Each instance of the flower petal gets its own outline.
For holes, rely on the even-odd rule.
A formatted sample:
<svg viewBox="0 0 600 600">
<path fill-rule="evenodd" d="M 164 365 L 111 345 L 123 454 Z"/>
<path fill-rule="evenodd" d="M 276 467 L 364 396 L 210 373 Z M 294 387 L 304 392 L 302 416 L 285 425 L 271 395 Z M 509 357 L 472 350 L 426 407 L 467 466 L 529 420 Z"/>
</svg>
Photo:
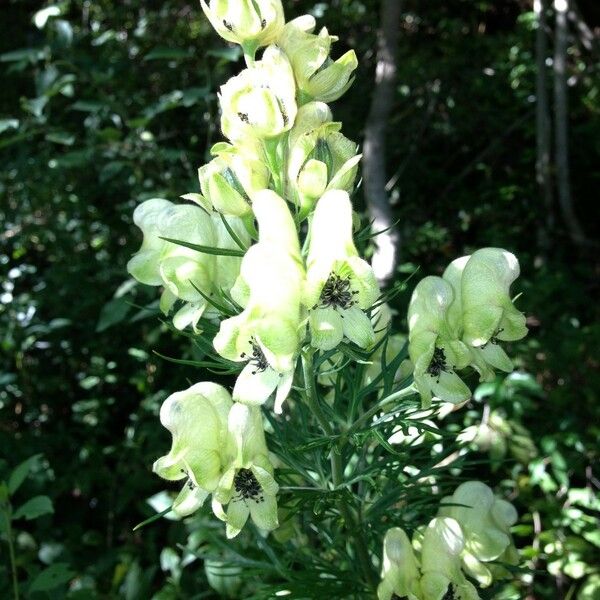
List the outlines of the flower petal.
<svg viewBox="0 0 600 600">
<path fill-rule="evenodd" d="M 237 536 L 243 528 L 247 520 L 250 513 L 250 510 L 245 501 L 240 499 L 234 499 L 228 504 L 227 517 L 226 535 L 229 540 Z"/>
<path fill-rule="evenodd" d="M 345 336 L 351 341 L 361 348 L 365 349 L 371 347 L 375 341 L 375 336 L 373 326 L 370 319 L 363 310 L 357 306 L 353 306 L 343 311 L 341 315 L 343 320 L 343 331 Z"/>
<path fill-rule="evenodd" d="M 248 500 L 250 513 L 253 521 L 260 530 L 271 531 L 275 529 L 279 526 L 277 510 L 277 504 L 275 496 L 272 496 L 265 494 L 262 501 Z"/>
<path fill-rule="evenodd" d="M 270 396 L 276 388 L 280 381 L 280 374 L 269 367 L 260 371 L 256 365 L 252 363 L 248 363 L 241 372 L 236 381 L 233 392 L 233 400 L 250 405 L 262 405 Z"/>
<path fill-rule="evenodd" d="M 311 344 L 320 350 L 327 351 L 337 347 L 343 338 L 344 332 L 343 320 L 338 312 L 331 306 L 326 308 L 318 308 L 310 312 L 309 323 L 311 338 Z"/>
<path fill-rule="evenodd" d="M 281 374 L 277 389 L 275 400 L 274 409 L 275 414 L 281 414 L 284 401 L 286 400 L 290 392 L 293 381 L 294 374 L 294 370 L 291 370 Z"/>
<path fill-rule="evenodd" d="M 434 395 L 442 400 L 455 404 L 460 404 L 467 401 L 471 398 L 471 391 L 469 388 L 455 372 L 443 372 L 437 377 L 430 375 L 425 376 L 429 381 L 430 387 Z"/>
<path fill-rule="evenodd" d="M 173 504 L 172 510 L 179 516 L 184 517 L 192 514 L 202 506 L 209 494 L 210 493 L 205 490 L 190 483 L 185 484 L 179 495 L 178 495 Z"/>
</svg>

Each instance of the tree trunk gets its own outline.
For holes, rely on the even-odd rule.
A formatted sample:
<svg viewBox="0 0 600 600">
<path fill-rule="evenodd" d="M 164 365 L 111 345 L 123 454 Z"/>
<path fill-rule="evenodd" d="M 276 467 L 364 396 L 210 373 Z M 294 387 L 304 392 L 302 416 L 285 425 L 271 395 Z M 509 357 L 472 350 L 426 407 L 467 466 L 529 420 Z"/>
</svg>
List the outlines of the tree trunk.
<svg viewBox="0 0 600 600">
<path fill-rule="evenodd" d="M 554 224 L 553 192 L 550 168 L 551 142 L 551 126 L 546 74 L 547 44 L 546 20 L 547 4 L 546 0 L 534 0 L 534 12 L 537 20 L 536 43 L 536 178 L 542 198 L 545 217 L 540 228 L 540 245 L 545 254 L 549 252 Z"/>
<path fill-rule="evenodd" d="M 570 183 L 568 132 L 568 91 L 567 86 L 566 63 L 568 44 L 568 30 L 567 15 L 569 8 L 569 0 L 554 0 L 554 4 L 556 20 L 555 25 L 554 80 L 555 145 L 555 156 L 558 199 L 564 222 L 569 236 L 574 243 L 579 245 L 585 242 L 585 236 L 574 209 Z"/>
<path fill-rule="evenodd" d="M 392 213 L 386 189 L 387 178 L 386 173 L 386 134 L 389 116 L 394 104 L 397 67 L 397 57 L 401 8 L 401 0 L 382 0 L 378 36 L 378 45 L 375 86 L 369 114 L 366 125 L 363 152 L 363 168 L 365 191 L 367 206 L 375 232 L 387 230 L 375 237 L 375 251 L 372 262 L 375 275 L 383 286 L 393 277 L 398 259 L 400 235 L 393 223 Z"/>
</svg>

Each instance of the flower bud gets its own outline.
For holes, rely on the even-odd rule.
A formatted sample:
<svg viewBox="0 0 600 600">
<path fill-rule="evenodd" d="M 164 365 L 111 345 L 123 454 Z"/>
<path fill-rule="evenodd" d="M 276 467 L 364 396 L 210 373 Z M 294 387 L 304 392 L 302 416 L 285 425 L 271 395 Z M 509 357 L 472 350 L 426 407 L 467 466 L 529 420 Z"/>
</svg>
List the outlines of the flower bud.
<svg viewBox="0 0 600 600">
<path fill-rule="evenodd" d="M 216 210 L 225 215 L 230 215 L 241 217 L 251 213 L 252 198 L 255 193 L 268 187 L 270 178 L 269 170 L 262 161 L 235 147 L 227 144 L 219 144 L 216 148 L 216 158 L 199 169 L 198 174 L 202 192 Z"/>
<path fill-rule="evenodd" d="M 289 130 L 293 125 L 297 111 L 295 96 L 295 85 L 291 66 L 285 54 L 277 46 L 270 46 L 265 50 L 262 60 L 256 62 L 255 65 L 245 70 L 222 86 L 219 97 L 222 112 L 221 125 L 224 135 L 234 142 L 243 142 L 246 137 L 265 139 L 276 137 Z"/>
<path fill-rule="evenodd" d="M 339 132 L 341 125 L 330 121 L 331 113 L 326 105 L 320 102 L 312 102 L 299 108 L 296 121 L 289 138 L 289 154 L 287 175 L 294 202 L 302 208 L 300 217 L 303 218 L 313 209 L 316 202 L 326 190 L 338 189 L 352 193 L 361 155 L 357 155 L 357 146 Z"/>
<path fill-rule="evenodd" d="M 240 44 L 253 50 L 261 46 L 265 46 L 276 42 L 282 32 L 284 24 L 283 8 L 280 0 L 209 0 L 208 5 L 206 0 L 200 0 L 203 10 L 217 33 L 227 41 Z"/>
<path fill-rule="evenodd" d="M 330 102 L 336 100 L 344 94 L 353 82 L 353 73 L 357 67 L 358 63 L 355 52 L 351 50 L 334 62 L 330 57 L 331 44 L 339 38 L 330 35 L 325 27 L 317 35 L 313 34 L 316 24 L 315 19 L 309 15 L 305 15 L 285 24 L 279 44 L 288 56 L 292 65 L 300 93 L 309 99 L 320 100 L 324 102 Z"/>
</svg>

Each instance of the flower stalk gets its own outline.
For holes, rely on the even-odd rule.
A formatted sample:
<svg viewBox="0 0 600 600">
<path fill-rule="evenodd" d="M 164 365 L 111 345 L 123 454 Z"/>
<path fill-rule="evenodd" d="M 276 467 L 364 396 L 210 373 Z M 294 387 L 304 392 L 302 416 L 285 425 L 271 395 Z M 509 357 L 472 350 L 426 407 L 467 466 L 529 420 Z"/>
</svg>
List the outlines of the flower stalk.
<svg viewBox="0 0 600 600">
<path fill-rule="evenodd" d="M 492 562 L 500 558 L 515 562 L 509 529 L 516 519 L 515 511 L 481 482 L 457 489 L 454 498 L 476 494 L 482 506 L 470 512 L 441 509 L 430 525 L 416 524 L 412 543 L 400 527 L 393 527 L 384 538 L 382 579 L 379 584 L 369 543 L 374 526 L 363 522 L 366 506 L 377 502 L 378 485 L 400 485 L 405 471 L 417 469 L 409 461 L 398 469 L 377 473 L 378 449 L 403 440 L 419 445 L 426 436 L 398 435 L 393 418 L 399 412 L 435 431 L 439 405 L 459 407 L 471 399 L 471 391 L 463 379 L 465 370 L 474 369 L 483 381 L 490 381 L 498 371 L 512 371 L 512 362 L 499 343 L 519 340 L 526 334 L 525 317 L 514 305 L 510 290 L 520 271 L 516 257 L 502 248 L 486 248 L 452 262 L 441 277 L 426 277 L 417 284 L 408 307 L 408 336 L 392 332 L 392 312 L 361 247 L 358 220 L 352 201 L 360 158 L 357 145 L 343 135 L 329 105 L 350 89 L 358 63 L 353 50 L 334 60 L 331 55 L 336 38 L 307 15 L 286 23 L 281 0 L 201 0 L 202 9 L 219 35 L 241 46 L 247 67 L 220 88 L 221 128 L 226 140 L 212 146 L 212 160 L 198 170 L 199 190 L 185 195 L 179 205 L 164 199 L 148 199 L 135 210 L 134 222 L 143 232 L 143 243 L 127 267 L 138 283 L 162 288 L 160 307 L 178 330 L 190 329 L 206 356 L 198 366 L 224 363 L 236 379 L 223 385 L 204 380 L 167 397 L 160 410 L 160 421 L 173 437 L 170 451 L 154 462 L 154 472 L 167 481 L 181 483 L 171 511 L 180 518 L 190 517 L 207 501 L 230 541 L 242 533 L 250 519 L 263 534 L 302 545 L 293 492 L 311 490 L 318 477 L 312 464 L 291 474 L 289 469 L 278 469 L 290 449 L 279 443 L 280 458 L 267 447 L 280 428 L 294 427 L 299 402 L 308 422 L 317 424 L 326 439 L 330 469 L 327 481 L 321 472 L 321 491 L 333 499 L 327 519 L 333 531 L 340 516 L 346 537 L 340 541 L 337 556 L 347 555 L 350 546 L 366 586 L 382 600 L 400 596 L 415 600 L 479 597 L 463 571 L 484 587 L 503 574 Z M 402 406 L 404 399 L 419 394 L 427 413 Z M 399 519 L 400 491 L 385 519 Z M 280 490 L 292 493 L 292 502 L 278 506 Z M 380 477 L 369 493 L 361 493 L 366 481 Z M 355 496 L 345 488 L 351 484 L 362 490 Z M 209 568 L 211 585 L 222 585 Z M 365 463 L 369 469 L 361 476 L 354 475 Z M 474 522 L 473 514 L 481 515 L 482 526 Z M 483 550 L 476 541 L 489 541 Z M 338 408 L 347 404 L 348 415 Z"/>
</svg>

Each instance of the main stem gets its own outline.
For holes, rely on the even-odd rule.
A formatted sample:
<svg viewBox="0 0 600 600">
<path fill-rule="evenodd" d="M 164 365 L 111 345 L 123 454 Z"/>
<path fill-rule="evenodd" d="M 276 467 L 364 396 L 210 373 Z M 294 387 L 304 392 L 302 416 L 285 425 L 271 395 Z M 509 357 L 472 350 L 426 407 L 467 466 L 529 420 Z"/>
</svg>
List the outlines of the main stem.
<svg viewBox="0 0 600 600">
<path fill-rule="evenodd" d="M 347 528 L 353 532 L 356 546 L 357 555 L 367 582 L 372 585 L 376 583 L 367 544 L 363 534 L 362 528 L 355 518 L 346 501 L 344 495 L 340 495 L 338 502 L 338 508 L 343 518 Z M 331 436 L 335 433 L 320 405 L 316 389 L 313 364 L 313 349 L 303 352 L 302 359 L 302 365 L 306 400 L 325 434 Z M 343 468 L 341 452 L 343 446 L 337 445 L 331 451 L 330 460 L 332 475 L 332 482 L 335 489 L 339 488 L 343 483 Z"/>
<path fill-rule="evenodd" d="M 6 520 L 7 527 L 6 528 L 7 541 L 9 550 L 9 555 L 12 578 L 14 600 L 19 600 L 19 591 L 17 573 L 16 559 L 14 549 L 12 529 L 11 523 L 12 519 L 10 505 L 8 508 L 3 511 L 3 515 Z"/>
</svg>

